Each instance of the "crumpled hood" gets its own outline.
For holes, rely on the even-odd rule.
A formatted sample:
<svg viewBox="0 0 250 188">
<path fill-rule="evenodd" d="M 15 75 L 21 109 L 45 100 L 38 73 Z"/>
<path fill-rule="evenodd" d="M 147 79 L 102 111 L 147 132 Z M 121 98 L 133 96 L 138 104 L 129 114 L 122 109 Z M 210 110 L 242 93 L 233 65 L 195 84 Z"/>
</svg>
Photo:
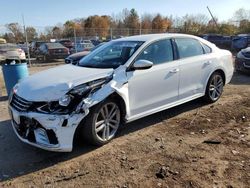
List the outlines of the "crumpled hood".
<svg viewBox="0 0 250 188">
<path fill-rule="evenodd" d="M 19 96 L 29 101 L 52 101 L 57 100 L 60 98 L 72 88 L 78 85 L 94 80 L 108 76 L 112 74 L 114 70 L 112 69 L 102 69 L 88 68 L 76 66 L 70 64 L 68 65 L 64 65 L 49 69 L 45 71 L 40 72 L 30 76 L 24 79 L 19 83 L 16 93 Z"/>
</svg>

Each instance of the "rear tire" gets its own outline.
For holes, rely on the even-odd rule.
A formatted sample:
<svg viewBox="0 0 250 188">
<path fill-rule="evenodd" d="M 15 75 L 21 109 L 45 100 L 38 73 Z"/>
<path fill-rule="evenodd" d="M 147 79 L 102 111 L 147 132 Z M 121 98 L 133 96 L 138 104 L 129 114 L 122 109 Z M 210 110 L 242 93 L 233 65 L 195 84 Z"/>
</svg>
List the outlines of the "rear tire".
<svg viewBox="0 0 250 188">
<path fill-rule="evenodd" d="M 209 79 L 209 80 L 206 87 L 206 92 L 204 98 L 208 103 L 213 103 L 217 101 L 221 96 L 222 95 L 224 83 L 222 75 L 218 72 L 214 72 L 216 73 L 213 73 Z"/>
<path fill-rule="evenodd" d="M 85 120 L 81 130 L 82 131 L 83 139 L 84 139 L 89 143 L 93 145 L 100 146 L 104 145 L 110 141 L 114 138 L 121 123 L 121 111 L 119 106 L 117 102 L 113 99 L 108 99 L 103 102 L 100 103 L 93 107 L 92 108 L 89 113 Z"/>
</svg>

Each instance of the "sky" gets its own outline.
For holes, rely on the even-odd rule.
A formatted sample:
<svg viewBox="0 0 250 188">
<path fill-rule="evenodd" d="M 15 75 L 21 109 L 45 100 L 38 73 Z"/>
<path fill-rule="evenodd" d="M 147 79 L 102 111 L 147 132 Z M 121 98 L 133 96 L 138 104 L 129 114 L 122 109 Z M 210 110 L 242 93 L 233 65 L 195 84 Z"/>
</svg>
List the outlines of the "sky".
<svg viewBox="0 0 250 188">
<path fill-rule="evenodd" d="M 169 15 L 178 16 L 183 16 L 186 14 L 196 14 L 200 13 L 205 14 L 210 17 L 206 8 L 208 5 L 213 14 L 221 21 L 225 21 L 231 18 L 234 12 L 240 8 L 250 9 L 250 0 L 132 0 L 68 0 L 3 0 L 0 3 L 1 8 L 0 15 L 0 31 L 4 26 L 5 24 L 15 22 L 22 24 L 22 15 L 24 15 L 26 25 L 39 27 L 52 26 L 66 21 L 71 19 L 87 17 L 90 15 L 105 15 L 103 14 L 112 15 L 121 12 L 125 8 L 130 9 L 135 8 L 139 15 L 146 13 L 154 13 L 152 14 L 160 13 L 165 16 Z"/>
</svg>

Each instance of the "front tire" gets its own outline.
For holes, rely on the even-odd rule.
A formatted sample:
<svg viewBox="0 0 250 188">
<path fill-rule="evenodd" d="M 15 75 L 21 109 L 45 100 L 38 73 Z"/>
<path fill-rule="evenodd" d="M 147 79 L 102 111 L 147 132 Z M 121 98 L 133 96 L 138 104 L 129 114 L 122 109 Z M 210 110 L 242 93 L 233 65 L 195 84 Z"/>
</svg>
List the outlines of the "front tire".
<svg viewBox="0 0 250 188">
<path fill-rule="evenodd" d="M 114 138 L 117 131 L 121 123 L 121 112 L 120 108 L 118 104 L 115 100 L 109 99 L 107 99 L 107 100 L 103 102 L 98 104 L 91 109 L 90 112 L 86 118 L 86 119 L 82 128 L 82 130 L 83 138 L 89 143 L 93 145 L 101 146 L 104 145 Z"/>
<path fill-rule="evenodd" d="M 206 92 L 204 98 L 207 102 L 212 103 L 216 102 L 221 96 L 223 91 L 224 83 L 223 79 L 221 74 L 217 72 L 216 72 L 212 74 L 209 80 L 206 88 Z"/>
</svg>

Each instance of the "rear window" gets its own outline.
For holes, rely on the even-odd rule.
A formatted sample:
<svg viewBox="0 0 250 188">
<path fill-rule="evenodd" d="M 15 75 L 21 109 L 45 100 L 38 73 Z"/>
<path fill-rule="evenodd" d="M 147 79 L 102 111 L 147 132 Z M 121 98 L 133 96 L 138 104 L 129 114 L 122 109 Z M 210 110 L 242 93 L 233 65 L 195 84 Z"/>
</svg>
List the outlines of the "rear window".
<svg viewBox="0 0 250 188">
<path fill-rule="evenodd" d="M 189 38 L 176 38 L 175 41 L 176 42 L 180 58 L 185 58 L 189 57 L 196 56 L 204 54 L 203 48 L 202 47 L 199 41 L 195 39 Z"/>
<path fill-rule="evenodd" d="M 20 48 L 15 44 L 0 44 L 0 49 L 3 50 L 12 50 L 15 49 L 13 50 Z"/>
</svg>

